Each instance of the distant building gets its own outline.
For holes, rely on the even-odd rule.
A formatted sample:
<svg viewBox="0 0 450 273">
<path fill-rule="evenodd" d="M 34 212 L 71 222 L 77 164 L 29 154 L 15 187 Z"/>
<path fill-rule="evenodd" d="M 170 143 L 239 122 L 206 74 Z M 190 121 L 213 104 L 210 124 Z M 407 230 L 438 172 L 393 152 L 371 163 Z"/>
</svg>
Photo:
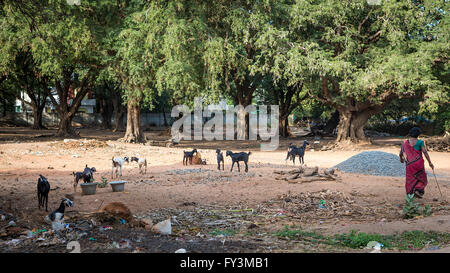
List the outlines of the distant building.
<svg viewBox="0 0 450 273">
<path fill-rule="evenodd" d="M 80 106 L 77 112 L 82 112 L 86 113 L 91 114 L 95 113 L 96 101 L 92 91 L 89 91 L 88 93 L 82 101 Z M 32 112 L 32 108 L 19 99 L 16 99 L 15 106 L 15 112 Z M 56 111 L 56 109 L 53 104 L 50 98 L 47 98 L 45 107 L 44 112 L 49 113 Z M 68 103 L 71 104 L 77 92 L 70 88 L 69 91 L 69 96 Z M 21 91 L 21 96 L 26 102 L 31 102 L 31 100 L 25 91 Z M 59 96 L 58 96 L 55 88 L 53 88 L 51 92 L 56 101 L 59 103 Z"/>
</svg>

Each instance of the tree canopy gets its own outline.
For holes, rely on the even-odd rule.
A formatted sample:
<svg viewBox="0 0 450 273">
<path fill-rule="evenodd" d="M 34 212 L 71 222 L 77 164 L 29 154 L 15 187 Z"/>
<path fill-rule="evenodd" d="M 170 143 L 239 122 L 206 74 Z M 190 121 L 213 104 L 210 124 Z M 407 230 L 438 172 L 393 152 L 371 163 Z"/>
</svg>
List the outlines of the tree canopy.
<svg viewBox="0 0 450 273">
<path fill-rule="evenodd" d="M 34 86 L 40 86 L 29 94 L 45 90 L 60 115 L 59 135 L 74 134 L 70 124 L 88 90 L 96 90 L 100 97 L 114 98 L 114 104 L 127 103 L 127 128 L 124 140 L 134 142 L 145 142 L 140 123 L 141 106 L 165 108 L 166 101 L 192 106 L 194 96 L 201 96 L 206 102 L 216 102 L 220 97 L 245 107 L 255 102 L 256 96 L 280 105 L 280 127 L 283 135 L 287 135 L 287 117 L 293 112 L 308 113 L 297 108 L 314 105 L 314 112 L 321 107 L 329 112 L 330 107 L 339 114 L 338 141 L 348 140 L 357 141 L 365 138 L 363 129 L 369 118 L 380 113 L 393 101 L 419 101 L 418 112 L 436 117 L 448 117 L 449 83 L 449 1 L 387 0 L 376 6 L 365 0 L 239 0 L 205 1 L 195 0 L 115 1 L 111 0 L 81 1 L 79 5 L 70 5 L 65 1 L 49 0 L 1 1 L 0 20 L 0 85 L 3 90 L 25 86 L 24 82 L 33 78 Z M 115 106 L 117 121 L 123 114 L 121 107 Z M 71 92 L 75 92 L 73 100 L 68 99 Z M 104 112 L 106 120 L 111 117 Z"/>
</svg>

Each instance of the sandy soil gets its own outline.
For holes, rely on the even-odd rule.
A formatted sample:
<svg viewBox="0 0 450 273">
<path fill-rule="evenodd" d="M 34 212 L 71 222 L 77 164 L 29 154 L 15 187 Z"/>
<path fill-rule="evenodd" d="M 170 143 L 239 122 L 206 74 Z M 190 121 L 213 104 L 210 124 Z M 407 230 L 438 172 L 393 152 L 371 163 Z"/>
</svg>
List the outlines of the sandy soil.
<svg viewBox="0 0 450 273">
<path fill-rule="evenodd" d="M 293 164 L 285 165 L 286 148 L 289 142 L 300 142 L 302 139 L 290 139 L 282 140 L 279 150 L 272 152 L 261 152 L 258 148 L 258 142 L 227 141 L 221 142 L 186 142 L 171 148 L 147 145 L 125 144 L 117 141 L 119 134 L 97 130 L 81 130 L 81 136 L 90 139 L 101 139 L 97 144 L 105 147 L 92 147 L 79 141 L 66 143 L 61 139 L 55 139 L 49 136 L 53 131 L 36 132 L 21 128 L 0 128 L 0 206 L 5 209 L 14 210 L 22 210 L 37 216 L 45 216 L 46 212 L 37 208 L 36 183 L 39 174 L 47 176 L 52 188 L 49 199 L 49 209 L 55 209 L 64 195 L 73 192 L 73 172 L 82 171 L 86 164 L 97 169 L 95 176 L 97 182 L 101 181 L 102 176 L 112 182 L 118 179 L 111 179 L 111 157 L 116 156 L 137 156 L 147 158 L 149 165 L 146 174 L 140 174 L 136 163 L 126 164 L 121 179 L 127 181 L 125 192 L 117 193 L 112 192 L 110 187 L 98 188 L 96 195 L 82 196 L 80 186 L 75 194 L 76 207 L 69 209 L 78 212 L 91 212 L 96 210 L 103 204 L 116 201 L 125 203 L 135 215 L 144 215 L 150 211 L 167 208 L 188 209 L 199 207 L 229 207 L 256 208 L 263 203 L 288 195 L 329 190 L 355 196 L 355 201 L 368 206 L 389 206 L 400 212 L 405 197 L 403 177 L 381 177 L 353 174 L 339 173 L 341 180 L 293 184 L 275 179 L 274 170 L 291 169 Z M 432 230 L 450 233 L 450 210 L 447 205 L 442 208 L 441 199 L 433 177 L 429 177 L 429 185 L 421 204 L 429 204 L 434 208 L 441 207 L 431 217 L 406 221 L 397 216 L 373 215 L 370 220 L 351 216 L 318 223 L 314 221 L 308 223 L 291 218 L 265 224 L 265 228 L 275 230 L 285 224 L 299 225 L 307 229 L 319 230 L 323 233 L 328 234 L 347 232 L 353 229 L 376 233 L 390 234 L 407 230 Z M 374 140 L 374 144 L 362 146 L 348 150 L 319 151 L 320 147 L 310 147 L 305 156 L 305 162 L 308 166 L 331 167 L 364 150 L 377 150 L 398 154 L 400 138 L 383 138 Z M 236 168 L 230 173 L 231 161 L 229 157 L 225 159 L 225 171 L 217 171 L 215 148 L 237 151 L 251 151 L 248 173 L 238 173 Z M 447 198 L 450 194 L 450 153 L 430 152 L 442 193 Z M 207 165 L 182 166 L 183 150 L 196 147 L 207 161 Z M 146 132 L 148 138 L 159 140 L 168 139 L 159 131 Z M 182 174 L 177 173 L 187 169 L 202 169 L 196 173 Z M 330 139 L 323 139 L 320 144 L 327 143 Z"/>
</svg>

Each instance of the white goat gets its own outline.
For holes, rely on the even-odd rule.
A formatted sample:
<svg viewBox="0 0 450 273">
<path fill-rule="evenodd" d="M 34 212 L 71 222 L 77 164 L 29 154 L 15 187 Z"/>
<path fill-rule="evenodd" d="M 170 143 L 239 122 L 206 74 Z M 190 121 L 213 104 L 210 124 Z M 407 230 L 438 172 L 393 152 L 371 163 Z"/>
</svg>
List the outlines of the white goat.
<svg viewBox="0 0 450 273">
<path fill-rule="evenodd" d="M 131 157 L 131 162 L 136 161 L 138 163 L 139 167 L 139 173 L 145 173 L 146 175 L 147 165 L 147 160 L 145 158 Z M 144 171 L 143 172 L 142 167 L 144 167 Z"/>
<path fill-rule="evenodd" d="M 116 172 L 116 178 L 117 176 L 118 171 L 120 168 L 120 176 L 122 176 L 122 168 L 125 162 L 129 163 L 129 159 L 128 157 L 118 158 L 113 157 L 112 160 L 112 173 L 111 177 L 114 178 L 114 168 L 116 169 L 115 174 Z"/>
</svg>

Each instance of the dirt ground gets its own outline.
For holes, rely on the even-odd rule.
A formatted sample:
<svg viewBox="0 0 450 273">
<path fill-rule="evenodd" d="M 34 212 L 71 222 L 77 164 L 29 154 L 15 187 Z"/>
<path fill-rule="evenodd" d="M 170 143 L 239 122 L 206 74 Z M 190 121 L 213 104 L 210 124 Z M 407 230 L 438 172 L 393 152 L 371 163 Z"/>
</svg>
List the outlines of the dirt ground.
<svg viewBox="0 0 450 273">
<path fill-rule="evenodd" d="M 312 243 L 279 240 L 269 235 L 287 225 L 326 234 L 338 234 L 356 230 L 368 233 L 394 234 L 412 230 L 450 232 L 450 207 L 441 198 L 434 178 L 430 177 L 425 196 L 419 203 L 433 207 L 433 216 L 408 220 L 402 219 L 401 210 L 405 198 L 404 177 L 384 177 L 339 173 L 339 181 L 322 181 L 294 184 L 276 179 L 275 170 L 289 170 L 293 168 L 292 163 L 285 164 L 286 150 L 289 143 L 300 143 L 304 138 L 300 137 L 280 140 L 280 149 L 272 152 L 262 152 L 258 149 L 260 142 L 239 141 L 202 142 L 186 141 L 169 148 L 157 144 L 169 138 L 161 128 L 146 132 L 147 138 L 155 141 L 150 144 L 127 144 L 117 141 L 123 134 L 103 130 L 85 129 L 80 130 L 81 138 L 71 142 L 52 137 L 54 130 L 34 131 L 19 127 L 1 127 L 0 132 L 0 209 L 14 216 L 22 233 L 28 229 L 50 228 L 43 220 L 47 212 L 37 209 L 36 184 L 39 173 L 48 178 L 52 189 L 49 196 L 49 211 L 56 209 L 64 195 L 73 193 L 73 172 L 82 171 L 85 165 L 98 169 L 94 176 L 98 183 L 103 177 L 110 181 L 122 180 L 127 181 L 124 192 L 112 192 L 111 187 L 97 188 L 96 195 L 81 195 L 80 185 L 75 196 L 75 206 L 67 210 L 67 216 L 97 211 L 102 205 L 112 202 L 123 202 L 136 217 L 150 217 L 155 223 L 176 216 L 172 236 L 156 235 L 144 229 L 135 229 L 119 225 L 107 232 L 89 231 L 90 239 L 83 237 L 80 241 L 85 252 L 171 252 L 183 247 L 192 252 L 308 252 L 317 251 L 350 252 L 359 250 L 318 246 Z M 307 148 L 305 158 L 306 165 L 329 168 L 362 151 L 375 150 L 398 154 L 401 137 L 375 138 L 372 144 L 341 150 L 321 151 L 321 147 L 333 140 L 325 138 Z M 237 151 L 251 151 L 248 173 L 243 172 L 243 163 L 239 174 L 236 168 L 230 173 L 231 161 L 229 157 L 225 157 L 225 171 L 217 171 L 215 148 Z M 446 152 L 430 152 L 442 193 L 446 199 L 450 192 L 450 154 Z M 149 163 L 146 174 L 140 174 L 136 163 L 125 164 L 122 177 L 111 179 L 111 160 L 113 156 L 132 156 L 145 157 Z M 0 247 L 5 252 L 25 251 L 30 252 L 68 252 L 64 243 L 44 244 L 35 241 L 31 245 Z M 323 212 L 316 208 L 304 207 L 302 202 L 309 198 L 322 198 L 337 205 L 336 210 Z M 196 147 L 208 165 L 182 165 L 183 152 Z M 11 237 L 5 231 L 8 220 L 4 220 L 0 225 L 0 242 L 7 242 L 21 236 Z M 112 242 L 119 242 L 126 237 L 132 245 L 126 248 L 110 247 Z M 434 251 L 450 251 L 445 245 Z M 232 230 L 232 234 L 227 234 L 225 230 Z"/>
</svg>

